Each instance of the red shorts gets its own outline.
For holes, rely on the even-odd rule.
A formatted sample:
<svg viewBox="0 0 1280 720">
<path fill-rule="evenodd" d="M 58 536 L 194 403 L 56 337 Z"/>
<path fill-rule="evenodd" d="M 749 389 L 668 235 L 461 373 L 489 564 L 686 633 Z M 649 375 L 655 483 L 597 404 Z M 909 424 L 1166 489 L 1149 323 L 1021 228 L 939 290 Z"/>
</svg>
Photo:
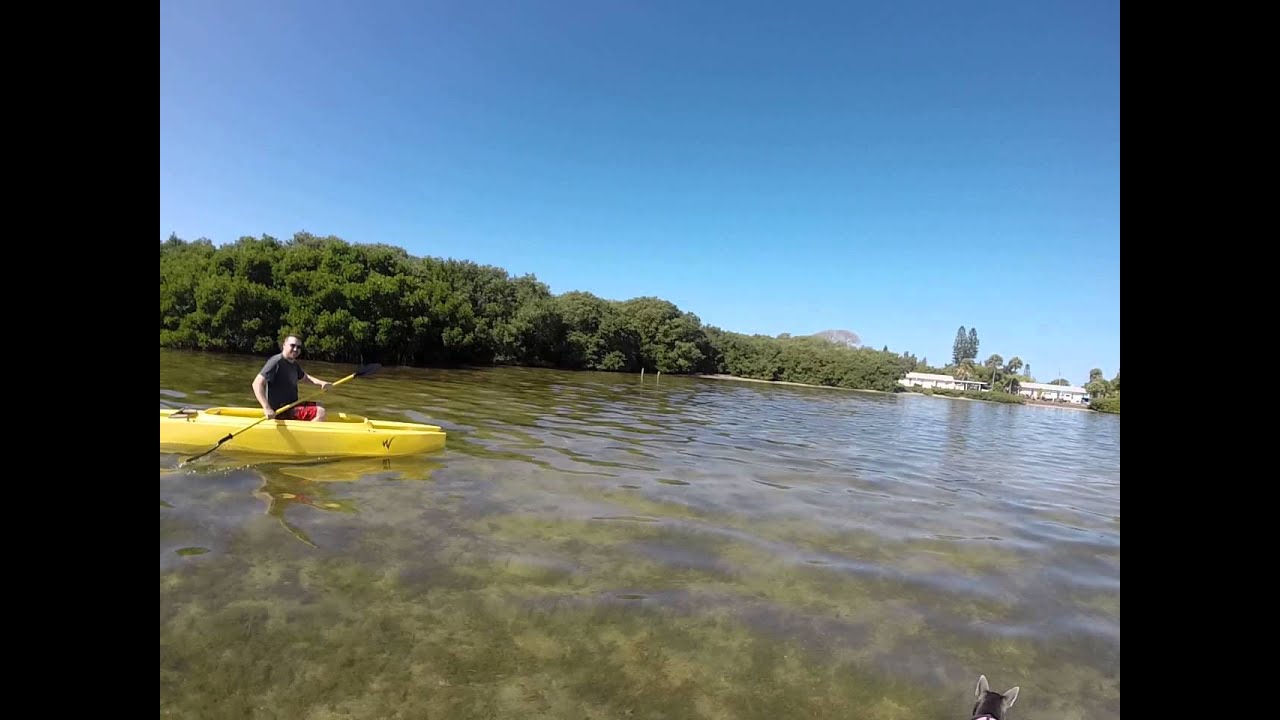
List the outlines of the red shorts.
<svg viewBox="0 0 1280 720">
<path fill-rule="evenodd" d="M 319 405 L 314 402 L 303 402 L 276 416 L 277 419 L 286 420 L 312 421 L 317 417 Z"/>
</svg>

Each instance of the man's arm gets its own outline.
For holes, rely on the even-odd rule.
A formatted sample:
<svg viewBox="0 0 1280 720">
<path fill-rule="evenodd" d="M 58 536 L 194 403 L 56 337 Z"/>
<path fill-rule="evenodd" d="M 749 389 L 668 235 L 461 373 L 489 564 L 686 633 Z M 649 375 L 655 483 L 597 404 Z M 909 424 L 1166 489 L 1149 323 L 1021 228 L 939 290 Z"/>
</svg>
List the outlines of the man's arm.
<svg viewBox="0 0 1280 720">
<path fill-rule="evenodd" d="M 274 416 L 274 411 L 270 406 L 266 393 L 266 379 L 262 374 L 256 375 L 252 384 L 253 391 L 255 396 L 268 418 Z"/>
</svg>

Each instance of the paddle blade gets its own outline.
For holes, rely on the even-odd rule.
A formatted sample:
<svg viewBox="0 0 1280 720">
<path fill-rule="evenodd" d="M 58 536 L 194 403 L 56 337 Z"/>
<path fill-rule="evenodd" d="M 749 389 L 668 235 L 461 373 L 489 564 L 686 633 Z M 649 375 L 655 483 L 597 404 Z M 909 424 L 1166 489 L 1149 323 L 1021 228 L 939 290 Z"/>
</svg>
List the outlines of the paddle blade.
<svg viewBox="0 0 1280 720">
<path fill-rule="evenodd" d="M 370 363 L 372 364 L 365 365 L 356 371 L 355 375 L 358 377 L 366 376 L 374 373 L 381 369 L 382 365 L 379 363 Z"/>
<path fill-rule="evenodd" d="M 198 459 L 208 455 L 218 449 L 221 445 L 234 437 L 234 434 L 229 434 L 222 438 L 211 448 L 197 455 L 188 458 L 180 462 L 176 467 L 181 468 L 189 464 Z"/>
</svg>

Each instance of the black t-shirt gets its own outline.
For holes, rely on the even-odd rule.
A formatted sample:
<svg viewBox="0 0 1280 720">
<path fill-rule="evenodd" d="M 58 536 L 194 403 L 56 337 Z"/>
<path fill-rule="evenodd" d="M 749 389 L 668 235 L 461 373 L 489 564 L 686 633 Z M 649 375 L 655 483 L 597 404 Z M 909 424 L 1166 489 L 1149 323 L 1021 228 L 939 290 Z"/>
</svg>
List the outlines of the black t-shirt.
<svg viewBox="0 0 1280 720">
<path fill-rule="evenodd" d="M 267 396 L 269 405 L 275 410 L 298 400 L 298 381 L 306 377 L 304 370 L 297 362 L 291 362 L 284 359 L 282 354 L 278 353 L 267 360 L 260 373 L 267 380 Z"/>
</svg>

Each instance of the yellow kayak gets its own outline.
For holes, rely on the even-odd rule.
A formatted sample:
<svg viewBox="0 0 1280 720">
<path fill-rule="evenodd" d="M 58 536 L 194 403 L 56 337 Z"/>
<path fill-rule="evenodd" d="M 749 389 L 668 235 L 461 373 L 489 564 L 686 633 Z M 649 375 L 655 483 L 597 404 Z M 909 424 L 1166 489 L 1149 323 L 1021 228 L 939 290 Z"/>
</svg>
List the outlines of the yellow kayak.
<svg viewBox="0 0 1280 720">
<path fill-rule="evenodd" d="M 263 420 L 262 409 L 247 407 L 216 407 L 200 410 L 160 409 L 160 444 L 162 448 L 183 449 L 208 449 L 230 434 L 243 430 L 256 422 L 255 426 L 237 435 L 223 446 L 226 451 L 286 456 L 348 457 L 385 457 L 409 455 L 442 450 L 446 444 L 446 434 L 439 426 L 415 423 L 371 419 L 363 416 L 330 412 L 324 422 L 289 420 Z"/>
</svg>

